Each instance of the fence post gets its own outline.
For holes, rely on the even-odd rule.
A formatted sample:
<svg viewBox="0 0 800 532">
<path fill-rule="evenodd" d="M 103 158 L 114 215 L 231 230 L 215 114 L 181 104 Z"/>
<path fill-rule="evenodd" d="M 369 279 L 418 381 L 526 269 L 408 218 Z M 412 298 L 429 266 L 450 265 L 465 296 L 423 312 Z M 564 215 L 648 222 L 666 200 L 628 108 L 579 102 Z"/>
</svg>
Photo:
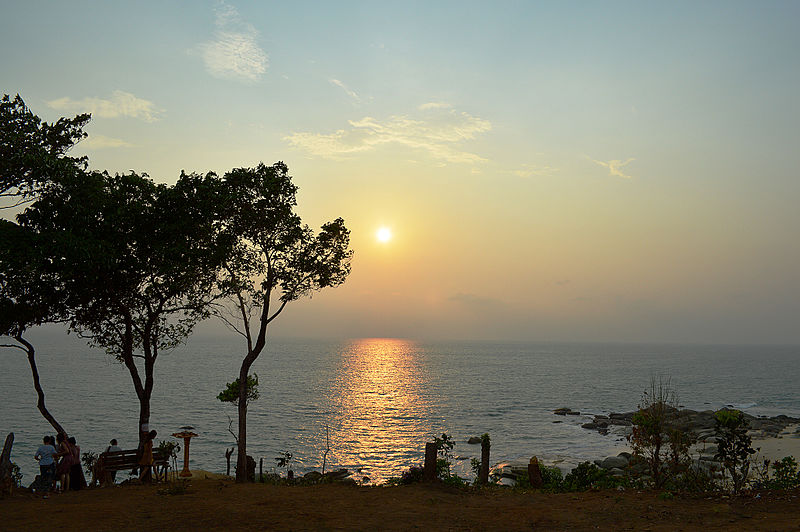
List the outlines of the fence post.
<svg viewBox="0 0 800 532">
<path fill-rule="evenodd" d="M 436 444 L 432 442 L 426 442 L 425 459 L 423 475 L 423 480 L 426 482 L 433 482 L 437 479 L 436 470 L 437 453 Z"/>
<path fill-rule="evenodd" d="M 481 462 L 480 475 L 479 479 L 481 485 L 488 485 L 489 470 L 490 456 L 490 441 L 488 437 L 481 437 Z"/>
</svg>

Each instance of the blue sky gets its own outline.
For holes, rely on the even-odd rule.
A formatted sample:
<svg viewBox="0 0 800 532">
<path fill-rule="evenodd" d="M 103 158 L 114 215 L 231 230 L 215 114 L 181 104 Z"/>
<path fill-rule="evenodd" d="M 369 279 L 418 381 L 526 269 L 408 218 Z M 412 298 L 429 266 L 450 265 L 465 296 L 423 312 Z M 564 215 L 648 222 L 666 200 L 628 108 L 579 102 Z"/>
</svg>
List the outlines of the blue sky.
<svg viewBox="0 0 800 532">
<path fill-rule="evenodd" d="M 301 188 L 301 213 L 312 226 L 342 215 L 353 231 L 354 269 L 347 285 L 296 305 L 281 325 L 286 334 L 552 340 L 616 340 L 798 343 L 800 302 L 798 184 L 800 49 L 796 28 L 800 7 L 797 2 L 415 2 L 4 2 L 0 19 L 0 86 L 5 93 L 20 93 L 36 114 L 49 119 L 91 110 L 90 138 L 78 147 L 98 169 L 147 171 L 156 181 L 173 182 L 181 171 L 215 171 L 285 160 Z M 389 243 L 377 243 L 373 233 L 386 224 L 396 237 Z"/>
</svg>

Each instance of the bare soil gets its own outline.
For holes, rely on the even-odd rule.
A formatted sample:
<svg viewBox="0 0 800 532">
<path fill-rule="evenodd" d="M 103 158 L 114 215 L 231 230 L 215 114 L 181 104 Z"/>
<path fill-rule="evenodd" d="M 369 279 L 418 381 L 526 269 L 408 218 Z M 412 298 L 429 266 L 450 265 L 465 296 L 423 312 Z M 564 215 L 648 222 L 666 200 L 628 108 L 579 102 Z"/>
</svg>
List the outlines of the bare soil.
<svg viewBox="0 0 800 532">
<path fill-rule="evenodd" d="M 26 490 L 20 490 L 0 501 L 0 530 L 320 530 L 635 530 L 639 531 L 714 530 L 800 530 L 800 491 L 767 491 L 734 497 L 677 495 L 671 499 L 660 497 L 658 492 L 614 491 L 556 494 L 514 491 L 509 489 L 460 490 L 439 485 L 417 485 L 397 487 L 363 487 L 332 484 L 306 487 L 255 484 L 239 485 L 227 479 L 210 478 L 191 481 L 184 494 L 163 494 L 165 485 L 130 485 L 53 495 L 47 500 Z"/>
</svg>

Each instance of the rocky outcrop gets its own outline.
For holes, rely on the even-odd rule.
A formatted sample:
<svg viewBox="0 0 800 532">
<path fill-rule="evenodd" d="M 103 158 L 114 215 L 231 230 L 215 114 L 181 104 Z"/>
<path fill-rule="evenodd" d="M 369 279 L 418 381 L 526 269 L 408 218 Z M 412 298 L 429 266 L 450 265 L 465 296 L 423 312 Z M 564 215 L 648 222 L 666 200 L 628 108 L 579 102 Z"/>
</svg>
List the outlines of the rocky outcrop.
<svg viewBox="0 0 800 532">
<path fill-rule="evenodd" d="M 671 423 L 673 427 L 690 435 L 696 442 L 716 443 L 714 410 L 697 411 L 689 409 L 673 409 Z M 745 412 L 744 417 L 749 421 L 750 435 L 755 438 L 775 437 L 789 425 L 800 423 L 800 419 L 784 415 L 780 415 L 772 417 L 755 417 Z M 615 427 L 632 427 L 632 419 L 635 412 L 627 412 L 625 413 L 611 413 L 607 415 L 595 415 L 591 421 L 582 424 L 581 427 L 590 430 L 595 430 L 602 434 L 607 434 Z M 558 409 L 555 413 L 570 409 Z"/>
</svg>

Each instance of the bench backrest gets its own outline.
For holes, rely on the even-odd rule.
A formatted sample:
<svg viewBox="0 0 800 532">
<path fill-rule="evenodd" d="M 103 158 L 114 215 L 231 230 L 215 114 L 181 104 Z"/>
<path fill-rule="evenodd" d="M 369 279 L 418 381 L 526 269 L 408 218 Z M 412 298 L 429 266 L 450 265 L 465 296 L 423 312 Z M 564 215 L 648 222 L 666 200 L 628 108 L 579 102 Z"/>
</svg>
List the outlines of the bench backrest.
<svg viewBox="0 0 800 532">
<path fill-rule="evenodd" d="M 136 449 L 118 451 L 101 453 L 100 457 L 103 461 L 103 467 L 107 470 L 124 469 L 135 468 L 138 464 L 138 450 Z M 159 465 L 168 465 L 169 456 L 165 453 L 158 449 L 153 449 L 154 464 Z"/>
</svg>

